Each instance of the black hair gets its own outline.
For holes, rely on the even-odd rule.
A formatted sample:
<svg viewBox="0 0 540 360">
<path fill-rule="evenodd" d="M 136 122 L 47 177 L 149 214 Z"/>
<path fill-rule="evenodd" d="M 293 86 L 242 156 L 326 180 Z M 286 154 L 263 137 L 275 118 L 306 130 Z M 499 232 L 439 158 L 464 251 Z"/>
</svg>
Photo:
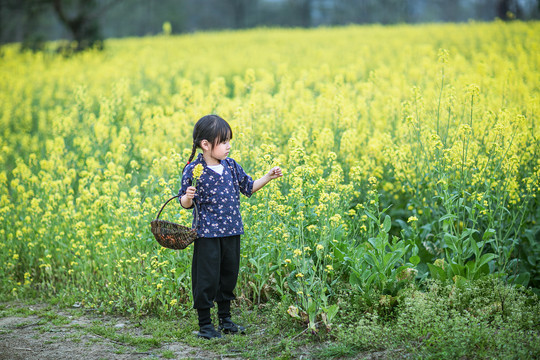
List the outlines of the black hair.
<svg viewBox="0 0 540 360">
<path fill-rule="evenodd" d="M 206 140 L 214 146 L 224 141 L 232 139 L 233 135 L 230 125 L 223 119 L 217 115 L 206 115 L 198 120 L 194 127 L 193 134 L 193 143 L 192 152 L 186 165 L 192 161 L 196 153 L 197 148 L 200 148 L 201 140 Z"/>
</svg>

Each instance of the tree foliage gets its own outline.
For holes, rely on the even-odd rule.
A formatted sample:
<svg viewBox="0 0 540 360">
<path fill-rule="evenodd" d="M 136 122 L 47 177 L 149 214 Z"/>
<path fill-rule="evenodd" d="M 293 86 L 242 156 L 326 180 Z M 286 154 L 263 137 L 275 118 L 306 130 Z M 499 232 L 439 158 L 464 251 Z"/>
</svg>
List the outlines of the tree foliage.
<svg viewBox="0 0 540 360">
<path fill-rule="evenodd" d="M 239 29 L 263 26 L 308 27 L 374 23 L 385 24 L 431 22 L 461 22 L 473 19 L 488 21 L 498 18 L 505 21 L 535 19 L 540 18 L 540 0 L 41 0 L 0 0 L 0 43 L 15 41 L 22 43 L 22 49 L 41 50 L 45 41 L 59 38 L 73 41 L 63 50 L 80 51 L 89 47 L 103 48 L 103 38 L 154 35 L 162 32 L 164 22 L 170 23 L 173 34 L 204 30 Z"/>
</svg>

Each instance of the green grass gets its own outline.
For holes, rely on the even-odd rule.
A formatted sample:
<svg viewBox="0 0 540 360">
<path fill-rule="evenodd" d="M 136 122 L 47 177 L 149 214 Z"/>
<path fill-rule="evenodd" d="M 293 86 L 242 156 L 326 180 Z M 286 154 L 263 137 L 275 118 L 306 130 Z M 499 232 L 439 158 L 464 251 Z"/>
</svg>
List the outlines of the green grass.
<svg viewBox="0 0 540 360">
<path fill-rule="evenodd" d="M 78 332 L 69 338 L 73 341 L 80 341 L 82 333 L 94 334 L 89 342 L 112 341 L 118 354 L 125 353 L 130 346 L 141 352 L 156 351 L 162 358 L 174 358 L 172 350 L 159 349 L 165 344 L 180 343 L 221 356 L 254 359 L 292 359 L 301 357 L 319 359 L 379 357 L 437 359 L 448 358 L 487 359 L 532 359 L 540 357 L 540 304 L 536 295 L 523 288 L 507 286 L 494 278 L 488 278 L 456 284 L 431 281 L 402 290 L 391 309 L 380 306 L 370 306 L 344 291 L 338 295 L 338 300 L 348 298 L 329 330 L 321 326 L 316 333 L 308 330 L 305 323 L 288 315 L 286 303 L 272 300 L 261 306 L 238 305 L 232 308 L 234 320 L 247 327 L 246 335 L 228 335 L 220 339 L 210 341 L 197 338 L 193 333 L 197 328 L 196 311 L 189 312 L 187 316 L 162 318 L 151 316 L 125 319 L 92 313 L 86 316 L 97 317 L 87 325 L 71 325 Z M 2 304 L 0 311 L 1 316 L 39 316 L 40 331 L 50 331 L 67 324 L 67 317 L 56 313 L 57 307 L 49 306 L 36 310 L 29 310 L 29 306 L 8 307 Z M 126 324 L 123 328 L 114 328 L 120 321 Z M 74 313 L 82 314 L 78 308 Z"/>
<path fill-rule="evenodd" d="M 173 351 L 169 350 L 166 350 L 161 353 L 161 355 L 162 357 L 167 359 L 171 359 L 175 358 L 175 355 Z"/>
<path fill-rule="evenodd" d="M 286 314 L 286 309 L 277 302 L 250 312 L 238 310 L 238 321 L 253 321 L 246 336 L 228 336 L 222 340 L 207 342 L 190 337 L 186 340 L 190 345 L 197 346 L 223 354 L 230 354 L 239 349 L 238 355 L 247 358 L 275 358 L 279 359 L 296 358 L 307 353 L 310 358 L 330 359 L 338 357 L 353 358 L 379 353 L 390 358 L 401 357 L 435 359 L 446 358 L 457 358 L 480 359 L 489 358 L 510 359 L 514 358 L 533 359 L 540 355 L 539 327 L 540 309 L 537 296 L 523 289 L 509 288 L 490 278 L 469 283 L 462 287 L 432 282 L 423 290 L 412 288 L 404 291 L 391 316 L 380 316 L 375 310 L 365 308 L 363 312 L 342 312 L 331 331 L 320 329 L 318 333 L 305 332 L 304 324 L 297 323 Z M 505 302 L 504 310 L 500 305 L 501 298 Z"/>
<path fill-rule="evenodd" d="M 114 327 L 102 325 L 91 325 L 87 330 L 88 332 L 113 341 L 114 342 L 121 345 L 128 345 L 136 347 L 138 351 L 146 351 L 150 349 L 158 347 L 161 345 L 161 341 L 155 337 L 151 337 L 135 336 L 125 333 L 121 333 L 117 331 Z"/>
</svg>

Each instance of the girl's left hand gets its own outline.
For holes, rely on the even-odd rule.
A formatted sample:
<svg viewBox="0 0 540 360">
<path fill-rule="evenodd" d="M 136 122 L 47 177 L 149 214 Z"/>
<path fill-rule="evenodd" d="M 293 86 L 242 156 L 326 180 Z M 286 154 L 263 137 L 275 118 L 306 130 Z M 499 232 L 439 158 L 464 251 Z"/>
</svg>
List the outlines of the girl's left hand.
<svg viewBox="0 0 540 360">
<path fill-rule="evenodd" d="M 283 176 L 282 171 L 280 167 L 274 167 L 267 173 L 267 177 L 270 179 L 275 179 L 279 177 Z"/>
</svg>

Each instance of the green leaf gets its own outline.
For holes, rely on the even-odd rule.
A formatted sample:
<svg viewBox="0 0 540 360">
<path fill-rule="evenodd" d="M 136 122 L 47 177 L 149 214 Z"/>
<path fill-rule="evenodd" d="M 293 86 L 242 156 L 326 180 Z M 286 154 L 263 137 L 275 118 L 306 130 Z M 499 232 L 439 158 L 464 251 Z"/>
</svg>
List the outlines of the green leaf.
<svg viewBox="0 0 540 360">
<path fill-rule="evenodd" d="M 393 255 L 392 253 L 386 253 L 383 258 L 382 266 L 385 267 L 387 265 L 392 265 L 392 261 Z"/>
<path fill-rule="evenodd" d="M 448 214 L 447 214 L 443 216 L 439 219 L 439 222 L 444 222 L 446 220 L 453 220 L 457 218 L 458 217 L 454 214 L 450 213 Z"/>
<path fill-rule="evenodd" d="M 358 277 L 355 271 L 352 271 L 349 276 L 349 284 L 353 286 L 361 287 L 361 282 L 359 275 Z"/>
<path fill-rule="evenodd" d="M 392 207 L 392 203 L 391 205 L 382 210 L 382 213 L 384 213 L 389 209 Z"/>
<path fill-rule="evenodd" d="M 471 247 L 477 259 L 480 255 L 480 251 L 477 245 L 477 243 L 471 236 L 470 241 Z"/>
<path fill-rule="evenodd" d="M 291 272 L 288 277 L 288 284 L 290 288 L 293 292 L 296 292 L 301 289 L 300 288 L 298 282 L 296 278 L 296 274 L 299 273 L 295 270 Z"/>
<path fill-rule="evenodd" d="M 459 252 L 455 244 L 456 240 L 457 242 L 457 237 L 451 234 L 447 233 L 444 236 L 444 241 L 447 247 L 448 247 L 454 251 L 454 252 L 459 253 Z"/>
<path fill-rule="evenodd" d="M 374 249 L 379 249 L 380 239 L 378 238 L 369 238 L 368 241 L 369 245 L 370 243 Z"/>
<path fill-rule="evenodd" d="M 383 224 L 383 230 L 388 233 L 390 231 L 391 227 L 391 219 L 389 215 L 386 215 Z"/>
<path fill-rule="evenodd" d="M 330 321 L 334 318 L 337 313 L 339 309 L 339 306 L 336 304 L 329 306 L 326 310 L 328 316 L 328 320 Z"/>
<path fill-rule="evenodd" d="M 478 268 L 477 270 L 477 274 L 479 274 L 481 276 L 485 276 L 489 274 L 490 273 L 490 269 L 488 265 L 486 264 Z"/>
<path fill-rule="evenodd" d="M 370 212 L 366 211 L 365 210 L 365 214 L 374 221 L 378 223 L 378 219 L 373 215 Z"/>
<path fill-rule="evenodd" d="M 466 269 L 464 265 L 462 265 L 455 263 L 450 263 L 449 265 L 453 275 L 459 275 L 461 276 L 465 275 L 466 271 Z"/>
<path fill-rule="evenodd" d="M 334 255 L 337 261 L 340 262 L 344 261 L 346 258 L 345 253 L 340 249 L 336 246 L 335 248 L 334 246 Z"/>
<path fill-rule="evenodd" d="M 514 276 L 514 275 L 509 277 L 509 279 L 510 281 L 523 286 L 526 287 L 527 287 L 530 280 L 530 274 L 529 272 L 525 272 Z"/>
<path fill-rule="evenodd" d="M 497 257 L 497 255 L 492 253 L 485 253 L 478 261 L 478 267 L 481 267 Z"/>
<path fill-rule="evenodd" d="M 462 276 L 458 275 L 457 277 L 456 275 L 455 282 L 456 286 L 461 288 L 467 285 L 468 283 L 467 279 Z"/>
<path fill-rule="evenodd" d="M 366 283 L 369 277 L 371 276 L 372 272 L 371 270 L 364 270 L 360 278 L 361 278 L 362 282 L 365 283 Z"/>
<path fill-rule="evenodd" d="M 379 266 L 379 262 L 377 258 L 373 253 L 369 252 L 370 253 L 365 254 L 364 258 L 368 264 L 369 264 L 374 267 L 378 268 Z"/>
<path fill-rule="evenodd" d="M 409 262 L 410 262 L 415 266 L 419 264 L 421 260 L 419 256 L 418 255 L 414 255 L 409 258 Z"/>
<path fill-rule="evenodd" d="M 466 278 L 471 279 L 475 279 L 475 261 L 469 261 L 465 264 L 466 272 Z"/>
<path fill-rule="evenodd" d="M 449 233 L 445 233 L 443 238 L 444 238 L 445 243 L 448 245 L 449 243 L 453 243 L 457 241 L 457 237 L 456 236 Z"/>
<path fill-rule="evenodd" d="M 390 259 L 386 262 L 386 268 L 394 268 L 396 264 L 398 264 L 404 255 L 404 251 L 400 249 L 400 250 L 390 253 L 391 255 Z"/>
<path fill-rule="evenodd" d="M 377 276 L 377 272 L 373 272 L 375 273 L 371 273 L 367 279 L 365 285 L 367 287 L 369 287 L 373 281 L 374 281 L 376 276 Z"/>
<path fill-rule="evenodd" d="M 468 228 L 464 230 L 461 235 L 460 238 L 463 239 L 470 237 L 475 233 L 478 232 L 476 229 Z"/>
<path fill-rule="evenodd" d="M 258 268 L 259 267 L 257 262 L 252 258 L 250 258 L 249 261 L 257 270 Z"/>
<path fill-rule="evenodd" d="M 483 241 L 489 240 L 496 232 L 495 230 L 490 228 L 485 231 L 482 238 Z"/>
<path fill-rule="evenodd" d="M 317 306 L 318 307 L 316 302 L 310 299 L 309 302 L 307 310 L 310 315 L 312 314 L 316 314 L 317 310 Z"/>
<path fill-rule="evenodd" d="M 431 277 L 436 280 L 438 280 L 445 281 L 447 277 L 445 271 L 441 268 L 432 264 L 428 263 L 427 265 L 430 271 Z"/>
</svg>

